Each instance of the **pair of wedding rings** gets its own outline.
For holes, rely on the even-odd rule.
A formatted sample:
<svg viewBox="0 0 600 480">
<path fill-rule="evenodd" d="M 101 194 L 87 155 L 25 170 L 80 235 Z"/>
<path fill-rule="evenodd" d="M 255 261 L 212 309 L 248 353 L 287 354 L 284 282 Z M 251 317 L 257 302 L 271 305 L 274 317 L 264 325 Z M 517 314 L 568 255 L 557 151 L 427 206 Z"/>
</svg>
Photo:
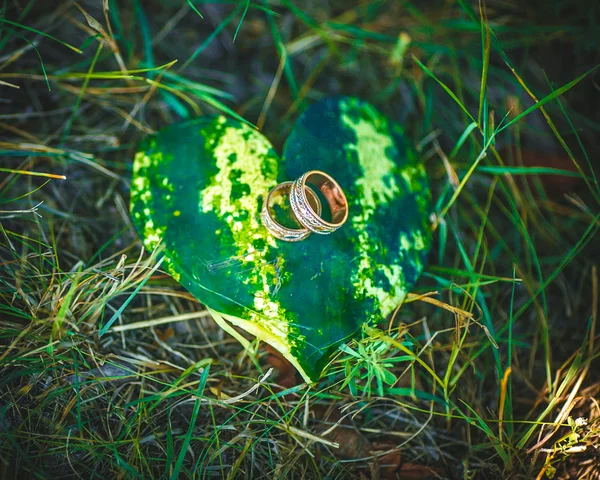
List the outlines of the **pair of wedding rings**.
<svg viewBox="0 0 600 480">
<path fill-rule="evenodd" d="M 338 183 L 330 176 L 322 171 L 312 170 L 301 175 L 298 179 L 281 183 L 272 189 L 266 197 L 261 212 L 261 218 L 265 226 L 273 236 L 283 241 L 294 242 L 306 239 L 311 233 L 324 234 L 329 234 L 335 231 L 345 223 L 348 217 L 348 204 L 344 192 Z M 283 225 L 275 219 L 272 213 L 271 204 L 276 196 L 289 196 L 289 202 L 298 228 L 289 228 Z M 330 222 L 322 219 L 322 205 L 317 193 L 313 190 L 312 186 L 319 190 L 327 202 L 329 208 Z"/>
</svg>

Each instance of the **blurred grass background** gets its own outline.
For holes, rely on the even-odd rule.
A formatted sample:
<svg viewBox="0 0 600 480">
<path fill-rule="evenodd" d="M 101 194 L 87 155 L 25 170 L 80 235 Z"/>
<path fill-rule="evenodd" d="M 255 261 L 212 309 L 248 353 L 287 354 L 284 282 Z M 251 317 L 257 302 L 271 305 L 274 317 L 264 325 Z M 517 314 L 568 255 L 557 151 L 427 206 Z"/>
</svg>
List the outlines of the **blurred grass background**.
<svg viewBox="0 0 600 480">
<path fill-rule="evenodd" d="M 600 193 L 596 177 L 600 131 L 599 40 L 600 4 L 562 0 L 506 1 L 283 0 L 238 2 L 110 0 L 57 1 L 3 0 L 0 4 L 0 466 L 2 478 L 553 478 L 600 479 L 600 349 L 597 329 Z M 278 354 L 253 341 L 249 352 L 217 326 L 204 308 L 159 268 L 134 233 L 128 214 L 129 177 L 135 145 L 143 136 L 181 119 L 218 112 L 241 117 L 258 126 L 279 150 L 299 112 L 317 98 L 338 94 L 360 96 L 403 124 L 426 165 L 435 199 L 435 244 L 426 270 L 407 303 L 361 341 L 345 346 L 318 385 L 303 385 Z M 98 331 L 116 314 L 117 321 L 105 336 Z"/>
</svg>

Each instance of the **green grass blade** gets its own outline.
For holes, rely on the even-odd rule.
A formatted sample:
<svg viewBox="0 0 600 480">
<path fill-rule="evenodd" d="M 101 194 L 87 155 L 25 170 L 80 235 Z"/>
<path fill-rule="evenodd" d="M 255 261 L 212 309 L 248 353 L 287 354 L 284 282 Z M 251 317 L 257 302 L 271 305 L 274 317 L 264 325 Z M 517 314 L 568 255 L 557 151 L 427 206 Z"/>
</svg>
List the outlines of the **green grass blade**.
<svg viewBox="0 0 600 480">
<path fill-rule="evenodd" d="M 78 95 L 72 112 L 67 121 L 62 133 L 59 145 L 60 149 L 64 147 L 65 141 L 70 132 L 72 123 L 78 112 L 87 89 L 90 80 L 90 76 L 94 70 L 101 53 L 103 45 L 99 40 L 97 49 L 84 80 Z"/>
<path fill-rule="evenodd" d="M 540 108 L 544 105 L 562 95 L 578 84 L 581 81 L 597 70 L 600 65 L 597 65 L 565 85 L 556 90 L 555 90 L 541 100 L 538 101 L 533 105 L 522 112 L 521 113 L 498 129 L 496 131 L 497 134 L 517 122 L 530 113 Z"/>
<path fill-rule="evenodd" d="M 202 401 L 202 398 L 209 374 L 210 370 L 210 365 L 207 365 L 203 370 L 196 393 L 196 398 L 191 416 L 187 433 L 181 446 L 177 461 L 171 473 L 170 478 L 172 480 L 177 480 L 185 458 L 190 443 Z"/>
<path fill-rule="evenodd" d="M 490 28 L 485 13 L 485 5 L 481 6 L 482 10 L 481 23 L 482 47 L 483 62 L 480 88 L 479 107 L 477 121 L 478 125 L 483 125 L 484 137 L 484 142 L 487 142 L 488 130 L 486 127 L 488 119 L 487 85 L 487 81 L 490 57 Z"/>
<path fill-rule="evenodd" d="M 520 449 L 524 448 L 528 441 L 539 427 L 538 423 L 543 421 L 546 416 L 552 412 L 556 404 L 561 398 L 564 391 L 568 387 L 579 372 L 579 368 L 583 360 L 583 356 L 580 351 L 575 358 L 564 379 L 559 386 L 557 390 L 546 407 L 538 417 L 535 422 L 526 432 L 518 443 L 516 448 Z"/>
<path fill-rule="evenodd" d="M 70 287 L 68 291 L 61 304 L 61 306 L 56 316 L 52 325 L 51 341 L 59 339 L 61 335 L 60 334 L 62 324 L 66 318 L 72 303 L 73 298 L 78 286 L 79 279 L 77 273 L 73 279 Z"/>
<path fill-rule="evenodd" d="M 203 15 L 199 12 L 197 8 L 191 0 L 186 0 L 186 2 L 195 13 L 202 19 L 204 19 Z"/>
<path fill-rule="evenodd" d="M 477 171 L 480 173 L 486 173 L 494 175 L 516 175 L 520 176 L 537 175 L 557 175 L 570 177 L 581 178 L 581 173 L 562 169 L 547 167 L 531 167 L 509 166 L 490 166 L 486 165 L 484 166 L 480 166 Z"/>
<path fill-rule="evenodd" d="M 478 122 L 471 122 L 465 129 L 459 138 L 449 156 L 450 161 L 454 159 L 460 149 L 466 140 L 470 135 L 478 126 Z"/>
<path fill-rule="evenodd" d="M 24 29 L 25 30 L 36 33 L 50 39 L 55 41 L 64 46 L 78 53 L 83 53 L 81 50 L 63 41 L 62 41 L 55 37 L 46 33 L 19 23 L 11 21 L 5 18 L 0 18 L 0 22 Z"/>
<path fill-rule="evenodd" d="M 243 4 L 236 7 L 215 29 L 206 39 L 202 44 L 195 49 L 195 50 L 185 62 L 179 70 L 180 73 L 190 65 L 204 50 L 216 37 L 231 21 L 243 8 Z"/>
<path fill-rule="evenodd" d="M 140 283 L 119 309 L 118 309 L 104 326 L 100 329 L 99 334 L 99 338 L 107 332 L 107 331 L 127 307 L 130 303 L 144 286 L 154 273 L 158 269 L 164 260 L 164 256 L 160 260 L 158 260 L 147 276 L 143 279 Z"/>
<path fill-rule="evenodd" d="M 233 38 L 233 42 L 235 42 L 240 29 L 249 9 L 251 2 L 251 0 L 246 0 L 246 5 L 243 11 L 235 32 Z"/>
<path fill-rule="evenodd" d="M 426 74 L 432 78 L 442 87 L 461 109 L 468 117 L 472 122 L 476 122 L 474 118 L 468 110 L 449 87 L 430 71 L 424 64 L 419 61 L 417 57 L 413 55 L 413 59 L 417 64 Z"/>
<path fill-rule="evenodd" d="M 281 38 L 279 31 L 271 13 L 266 14 L 268 24 L 274 41 L 280 57 L 281 58 L 285 57 L 284 64 L 284 74 L 294 100 L 298 99 L 299 90 L 293 73 L 289 56 L 287 55 L 286 48 Z M 264 7 L 268 6 L 266 1 L 264 1 Z"/>
<path fill-rule="evenodd" d="M 502 443 L 487 424 L 481 417 L 470 405 L 465 402 L 461 400 L 461 401 L 466 408 L 472 413 L 475 418 L 476 424 L 487 436 L 497 453 L 503 461 L 505 467 L 510 468 L 511 466 L 510 458 Z"/>
<path fill-rule="evenodd" d="M 12 29 L 6 27 L 5 30 L 9 31 L 20 38 L 24 39 L 28 43 L 29 43 L 35 52 L 40 62 L 40 66 L 49 92 L 51 89 L 49 79 L 40 53 L 35 44 L 28 39 L 23 35 L 20 34 Z M 0 19 L 1 21 L 1 16 Z"/>
</svg>

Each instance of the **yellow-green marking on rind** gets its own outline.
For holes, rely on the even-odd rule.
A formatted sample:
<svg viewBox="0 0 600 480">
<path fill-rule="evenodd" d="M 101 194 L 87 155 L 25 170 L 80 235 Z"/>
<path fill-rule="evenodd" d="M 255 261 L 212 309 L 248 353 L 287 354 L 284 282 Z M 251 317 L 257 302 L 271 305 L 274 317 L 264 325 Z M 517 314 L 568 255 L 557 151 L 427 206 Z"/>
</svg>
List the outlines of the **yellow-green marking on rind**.
<svg viewBox="0 0 600 480">
<path fill-rule="evenodd" d="M 375 112 L 371 112 L 373 121 L 368 121 L 363 118 L 346 114 L 342 104 L 342 122 L 355 132 L 356 140 L 346 145 L 346 149 L 356 155 L 363 175 L 356 180 L 355 184 L 359 194 L 355 199 L 360 205 L 359 213 L 350 219 L 354 230 L 358 232 L 357 241 L 358 267 L 352 277 L 352 283 L 355 287 L 355 297 L 362 298 L 368 296 L 378 299 L 379 312 L 373 312 L 373 316 L 393 310 L 403 299 L 407 293 L 404 288 L 402 270 L 399 265 L 374 264 L 374 249 L 377 245 L 369 235 L 367 228 L 378 208 L 382 208 L 401 192 L 394 176 L 398 166 L 388 155 L 388 151 L 394 147 L 392 138 L 387 133 L 387 120 Z M 386 290 L 375 285 L 375 272 L 381 272 L 388 280 L 391 290 Z"/>
<path fill-rule="evenodd" d="M 164 233 L 164 227 L 155 225 L 151 212 L 152 191 L 150 187 L 150 180 L 146 174 L 152 166 L 162 162 L 162 153 L 158 151 L 150 155 L 147 152 L 141 151 L 135 155 L 133 167 L 134 177 L 132 183 L 131 193 L 132 205 L 138 200 L 144 207 L 142 212 L 133 212 L 134 217 L 138 218 L 143 214 L 145 218 L 143 234 L 143 242 L 146 249 L 152 251 L 160 242 Z"/>
<path fill-rule="evenodd" d="M 271 293 L 281 281 L 279 270 L 268 259 L 272 257 L 271 251 L 278 248 L 277 240 L 269 233 L 255 213 L 260 211 L 263 201 L 267 196 L 269 191 L 278 184 L 277 178 L 279 161 L 267 139 L 245 124 L 227 126 L 223 120 L 218 121 L 222 126 L 216 139 L 211 139 L 209 145 L 218 171 L 208 186 L 199 192 L 199 204 L 202 212 L 213 212 L 228 225 L 220 228 L 219 235 L 228 236 L 237 248 L 235 256 L 252 267 L 243 282 L 253 287 L 253 306 L 247 310 L 247 320 L 260 325 L 278 338 L 280 342 L 301 341 L 300 333 L 290 336 L 290 324 L 284 320 L 287 314 L 278 301 L 272 299 Z M 279 268 L 283 264 L 283 260 L 279 260 Z"/>
</svg>

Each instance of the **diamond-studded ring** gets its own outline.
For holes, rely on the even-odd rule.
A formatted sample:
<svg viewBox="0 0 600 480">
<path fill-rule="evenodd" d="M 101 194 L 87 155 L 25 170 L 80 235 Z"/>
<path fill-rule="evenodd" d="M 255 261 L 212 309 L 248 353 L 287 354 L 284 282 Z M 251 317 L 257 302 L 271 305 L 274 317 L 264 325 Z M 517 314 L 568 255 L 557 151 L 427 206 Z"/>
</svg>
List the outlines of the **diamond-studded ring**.
<svg viewBox="0 0 600 480">
<path fill-rule="evenodd" d="M 345 195 L 339 184 L 329 175 L 321 171 L 313 170 L 305 173 L 293 182 L 290 193 L 290 203 L 293 211 L 300 224 L 313 232 L 320 234 L 329 234 L 335 231 L 345 223 L 348 217 L 348 203 Z M 321 212 L 316 211 L 311 205 L 307 194 L 312 191 L 308 184 L 316 187 L 323 195 L 329 205 L 331 217 L 331 221 L 325 221 L 321 216 Z"/>
<path fill-rule="evenodd" d="M 306 239 L 312 232 L 300 223 L 296 217 L 293 218 L 298 224 L 300 228 L 290 228 L 286 227 L 277 221 L 272 214 L 271 204 L 277 196 L 285 197 L 289 196 L 293 182 L 289 181 L 279 184 L 270 191 L 264 201 L 261 212 L 261 218 L 264 225 L 271 234 L 278 239 L 290 242 L 296 242 Z M 312 189 L 307 188 L 306 196 L 309 207 L 321 214 L 322 206 L 318 197 Z"/>
</svg>

